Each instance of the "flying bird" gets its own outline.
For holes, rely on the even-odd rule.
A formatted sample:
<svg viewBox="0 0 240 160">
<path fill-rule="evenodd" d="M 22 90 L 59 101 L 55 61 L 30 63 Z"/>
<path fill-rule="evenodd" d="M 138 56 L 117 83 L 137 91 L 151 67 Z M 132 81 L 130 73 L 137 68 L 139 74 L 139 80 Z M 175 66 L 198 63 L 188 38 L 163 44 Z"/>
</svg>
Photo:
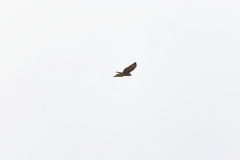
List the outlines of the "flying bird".
<svg viewBox="0 0 240 160">
<path fill-rule="evenodd" d="M 130 76 L 131 76 L 130 72 L 132 72 L 137 66 L 136 62 L 132 64 L 123 70 L 123 72 L 117 72 L 115 73 L 119 73 L 113 77 L 117 77 Z"/>
</svg>

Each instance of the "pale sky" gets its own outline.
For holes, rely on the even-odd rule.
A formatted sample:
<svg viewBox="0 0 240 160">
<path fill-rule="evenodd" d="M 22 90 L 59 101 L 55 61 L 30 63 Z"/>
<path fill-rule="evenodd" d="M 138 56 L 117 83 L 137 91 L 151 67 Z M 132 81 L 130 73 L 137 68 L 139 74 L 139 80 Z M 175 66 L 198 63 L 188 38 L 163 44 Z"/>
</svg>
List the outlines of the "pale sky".
<svg viewBox="0 0 240 160">
<path fill-rule="evenodd" d="M 185 0 L 181 1 L 177 0 L 72 0 L 68 1 L 46 0 L 8 0 L 0 3 L 0 130 L 0 160 L 7 160 L 240 160 L 240 23 L 240 2 L 232 0 Z M 138 65 L 131 77 L 113 78 L 116 71 L 121 71 L 135 61 Z"/>
</svg>

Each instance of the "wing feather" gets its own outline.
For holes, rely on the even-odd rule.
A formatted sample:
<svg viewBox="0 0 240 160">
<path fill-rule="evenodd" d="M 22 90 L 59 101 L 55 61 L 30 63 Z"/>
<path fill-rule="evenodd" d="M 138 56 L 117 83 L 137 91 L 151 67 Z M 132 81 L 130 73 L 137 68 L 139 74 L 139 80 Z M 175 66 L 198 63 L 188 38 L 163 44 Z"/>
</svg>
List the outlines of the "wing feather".
<svg viewBox="0 0 240 160">
<path fill-rule="evenodd" d="M 137 66 L 136 62 L 132 64 L 123 70 L 124 75 L 125 74 L 128 74 L 136 68 Z"/>
</svg>

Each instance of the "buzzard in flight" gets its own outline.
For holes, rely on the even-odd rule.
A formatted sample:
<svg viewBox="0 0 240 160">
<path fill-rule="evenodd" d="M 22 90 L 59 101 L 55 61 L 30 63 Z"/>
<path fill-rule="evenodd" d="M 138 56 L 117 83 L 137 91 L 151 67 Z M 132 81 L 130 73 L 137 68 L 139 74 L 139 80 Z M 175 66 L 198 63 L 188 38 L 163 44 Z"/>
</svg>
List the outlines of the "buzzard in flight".
<svg viewBox="0 0 240 160">
<path fill-rule="evenodd" d="M 137 66 L 136 62 L 132 64 L 123 70 L 123 72 L 117 72 L 115 73 L 119 73 L 113 77 L 117 77 L 130 76 L 131 76 L 130 72 L 132 72 Z"/>
</svg>

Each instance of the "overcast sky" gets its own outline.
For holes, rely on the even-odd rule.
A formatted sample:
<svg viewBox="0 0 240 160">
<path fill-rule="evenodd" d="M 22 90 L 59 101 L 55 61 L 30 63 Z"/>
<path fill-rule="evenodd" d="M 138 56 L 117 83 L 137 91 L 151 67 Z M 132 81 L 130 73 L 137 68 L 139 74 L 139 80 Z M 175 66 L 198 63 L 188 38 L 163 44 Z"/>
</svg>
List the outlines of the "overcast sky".
<svg viewBox="0 0 240 160">
<path fill-rule="evenodd" d="M 45 0 L 8 0 L 0 3 L 0 156 L 0 160 L 240 160 L 240 154 L 240 9 L 240 2 L 231 0 L 182 0 L 81 0 L 69 1 Z M 113 78 L 116 71 L 121 71 L 134 62 L 138 65 L 131 77 Z"/>
</svg>

